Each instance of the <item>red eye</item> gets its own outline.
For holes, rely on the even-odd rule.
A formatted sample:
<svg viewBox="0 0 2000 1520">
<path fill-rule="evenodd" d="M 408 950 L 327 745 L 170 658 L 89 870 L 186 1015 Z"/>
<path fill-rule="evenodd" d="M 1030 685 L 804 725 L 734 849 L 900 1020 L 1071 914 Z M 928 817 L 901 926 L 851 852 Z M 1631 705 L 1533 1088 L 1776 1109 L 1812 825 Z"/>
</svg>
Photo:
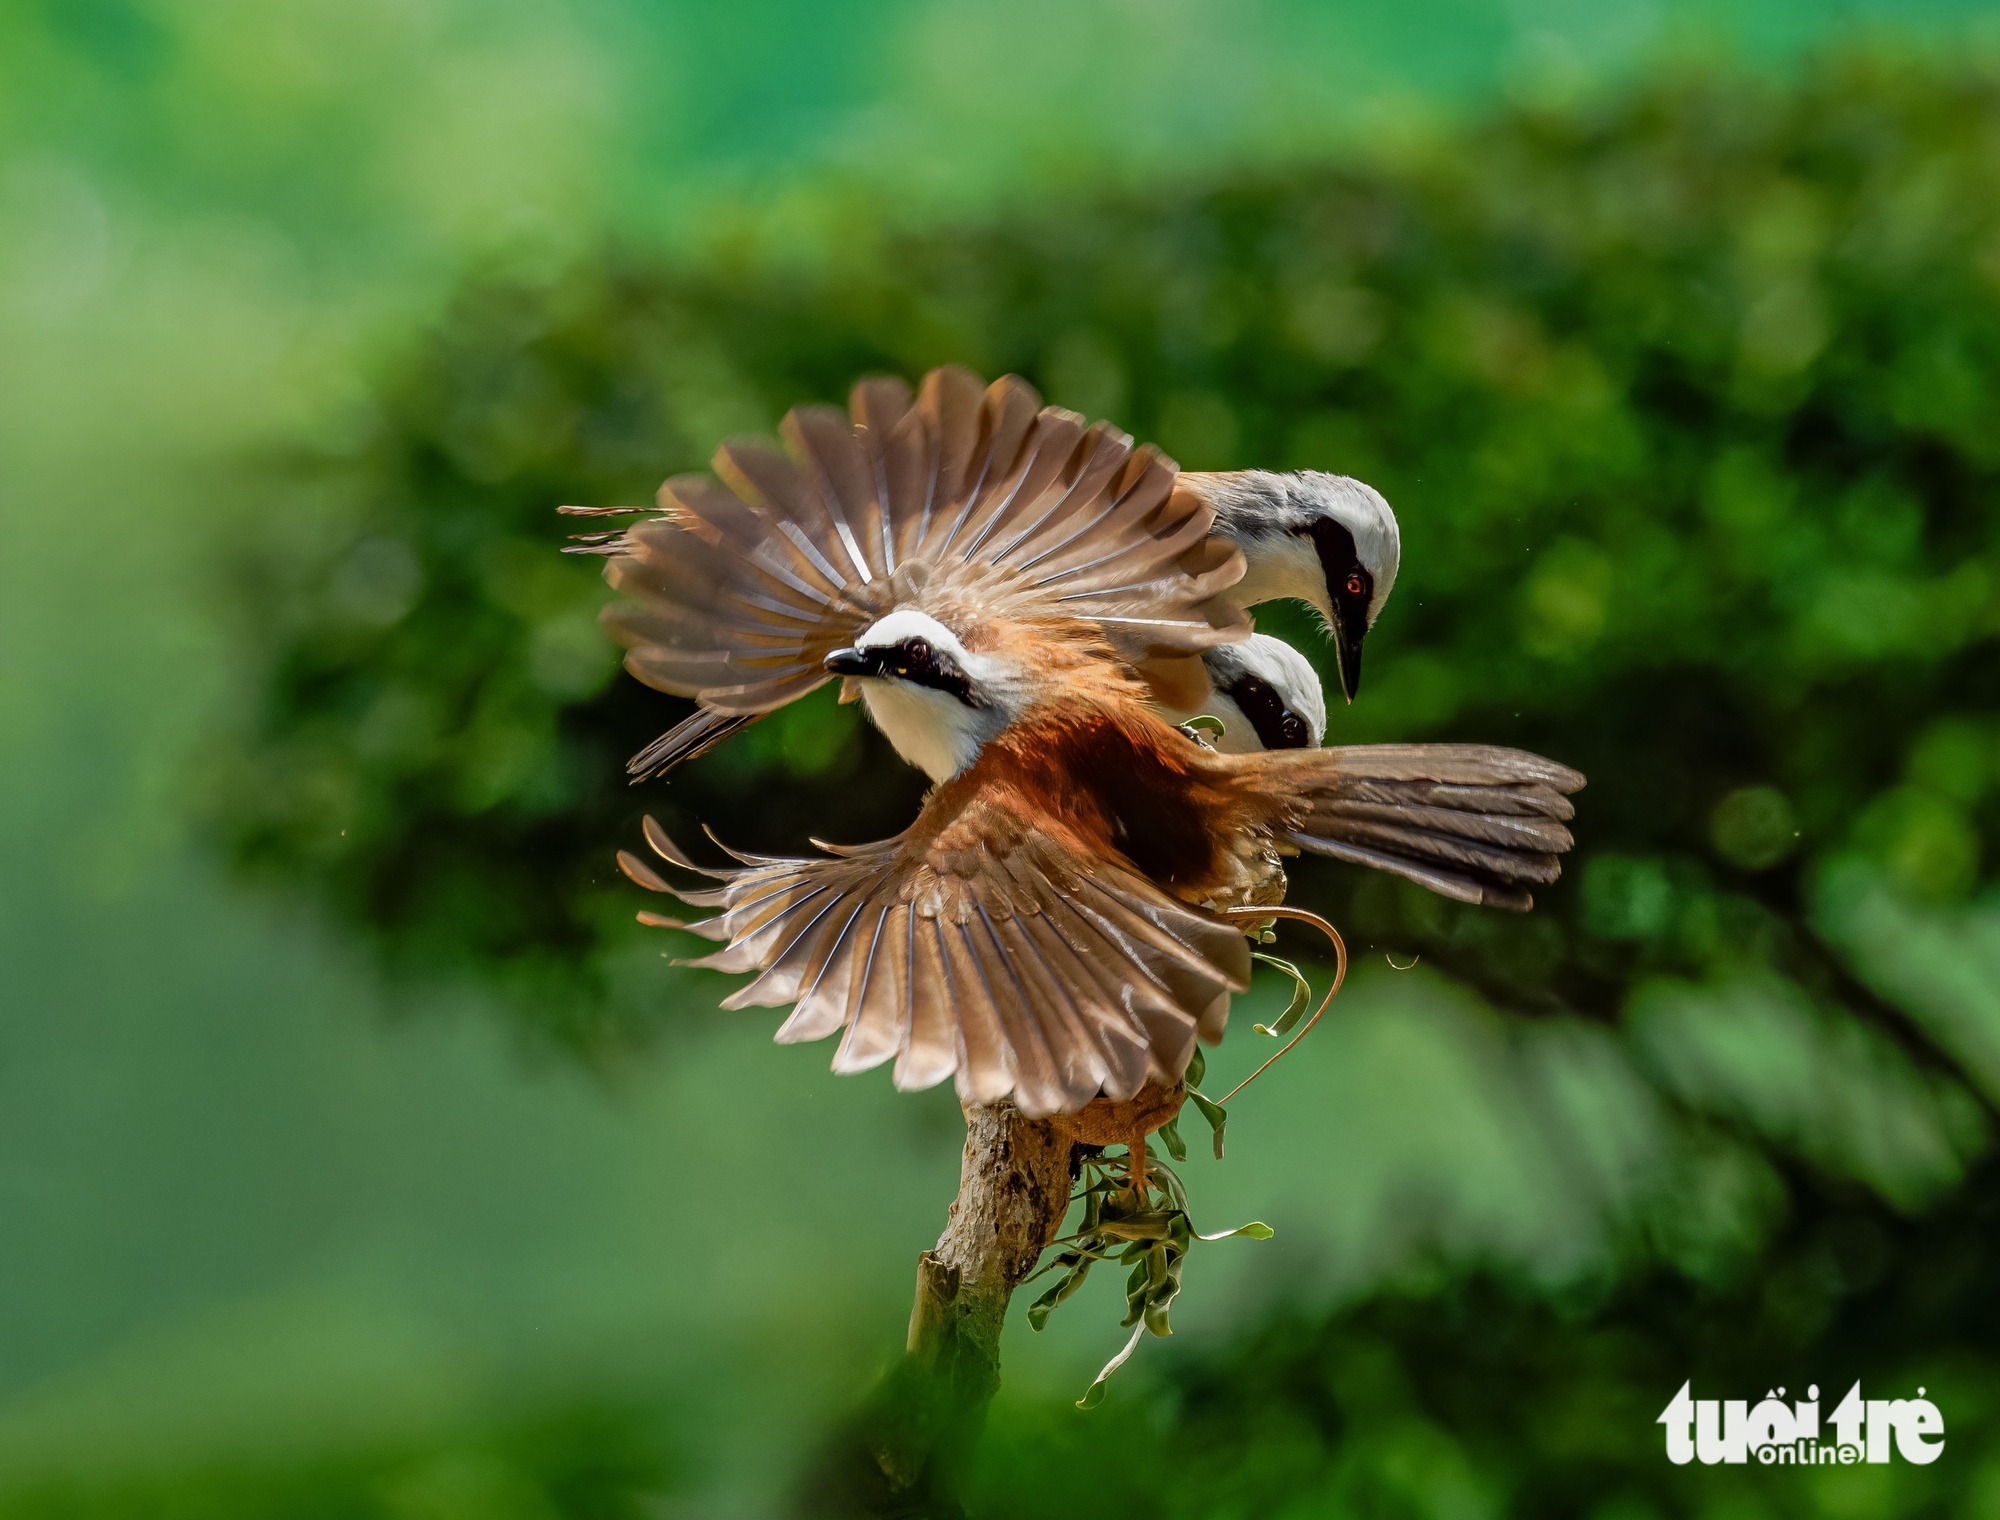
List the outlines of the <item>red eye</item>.
<svg viewBox="0 0 2000 1520">
<path fill-rule="evenodd" d="M 928 662 L 931 655 L 931 649 L 927 641 L 920 638 L 913 638 L 906 643 L 905 648 L 908 657 L 913 661 L 920 664 Z"/>
<path fill-rule="evenodd" d="M 1347 579 L 1345 587 L 1346 593 L 1351 596 L 1358 597 L 1363 594 L 1363 585 L 1361 577 L 1357 574 L 1351 574 Z"/>
</svg>

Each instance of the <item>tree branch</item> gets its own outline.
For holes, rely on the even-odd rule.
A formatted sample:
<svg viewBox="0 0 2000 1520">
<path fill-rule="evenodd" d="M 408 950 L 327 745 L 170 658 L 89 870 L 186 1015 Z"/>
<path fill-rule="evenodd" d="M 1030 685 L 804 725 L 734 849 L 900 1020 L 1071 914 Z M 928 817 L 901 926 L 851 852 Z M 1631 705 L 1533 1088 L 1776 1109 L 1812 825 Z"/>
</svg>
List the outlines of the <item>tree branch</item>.
<svg viewBox="0 0 2000 1520">
<path fill-rule="evenodd" d="M 1027 1120 L 1009 1102 L 997 1106 L 969 1108 L 959 1191 L 937 1246 L 920 1257 L 917 1290 L 906 1345 L 908 1355 L 983 1405 L 998 1386 L 998 1342 L 1011 1292 L 1033 1271 L 1043 1249 L 1058 1231 L 1071 1192 L 1073 1141 L 1049 1122 Z"/>
<path fill-rule="evenodd" d="M 916 1292 L 904 1354 L 854 1420 L 838 1432 L 810 1469 L 798 1499 L 799 1513 L 814 1516 L 960 1517 L 955 1495 L 1000 1379 L 999 1343 L 1009 1302 L 1060 1228 L 1075 1180 L 1078 1146 L 1132 1143 L 1143 1149 L 1144 1136 L 1177 1112 L 1184 1091 L 1150 1085 L 1129 1101 L 1100 1099 L 1079 1113 L 1042 1121 L 1026 1119 L 1011 1102 L 963 1109 L 967 1126 L 958 1193 L 936 1246 L 919 1257 Z"/>
<path fill-rule="evenodd" d="M 968 1107 L 959 1192 L 936 1246 L 921 1255 L 905 1353 L 858 1415 L 824 1450 L 798 1497 L 802 1514 L 928 1517 L 957 1517 L 963 1513 L 954 1496 L 999 1380 L 999 1341 L 1012 1292 L 1033 1270 L 1044 1247 L 1058 1232 L 1072 1190 L 1074 1142 L 1050 1123 L 1026 1119 L 1009 1101 L 989 1107 Z"/>
</svg>

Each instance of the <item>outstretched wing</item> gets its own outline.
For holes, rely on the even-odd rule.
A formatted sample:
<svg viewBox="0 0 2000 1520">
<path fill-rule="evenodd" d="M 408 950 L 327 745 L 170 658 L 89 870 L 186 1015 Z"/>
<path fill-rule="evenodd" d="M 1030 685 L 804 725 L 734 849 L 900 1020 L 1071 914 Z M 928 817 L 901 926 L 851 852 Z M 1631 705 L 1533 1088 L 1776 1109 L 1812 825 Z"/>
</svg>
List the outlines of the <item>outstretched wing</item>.
<svg viewBox="0 0 2000 1520">
<path fill-rule="evenodd" d="M 1522 912 L 1532 907 L 1531 886 L 1552 883 L 1560 876 L 1560 857 L 1574 842 L 1564 822 L 1575 815 L 1567 796 L 1586 785 L 1582 773 L 1519 749 L 1463 744 L 1357 746 L 1275 752 L 1258 758 L 1282 789 L 1306 804 L 1281 836 L 1304 850 L 1399 874 L 1447 897 Z"/>
<path fill-rule="evenodd" d="M 628 598 L 605 614 L 636 678 L 722 714 L 761 714 L 796 699 L 828 680 L 821 661 L 897 606 L 917 607 L 960 631 L 991 617 L 1088 619 L 1131 659 L 1189 653 L 1247 635 L 1248 619 L 1219 596 L 1243 574 L 1240 550 L 1207 536 L 1213 513 L 1192 497 L 1173 498 L 1174 464 L 1112 427 L 1039 402 L 1029 385 L 1010 375 L 987 387 L 963 368 L 933 370 L 915 401 L 901 381 L 874 378 L 855 386 L 848 416 L 828 407 L 797 407 L 783 419 L 783 451 L 758 440 L 728 442 L 714 457 L 715 476 L 676 477 L 661 488 L 661 515 L 618 532 L 585 535 L 584 552 L 608 554 L 607 579 Z"/>
<path fill-rule="evenodd" d="M 991 793 L 948 805 L 948 823 L 926 816 L 899 838 L 804 859 L 737 856 L 744 868 L 721 873 L 719 890 L 679 893 L 641 860 L 621 852 L 620 865 L 640 885 L 725 911 L 695 925 L 644 913 L 641 920 L 727 942 L 724 949 L 692 965 L 760 974 L 724 1002 L 725 1007 L 796 1005 L 775 1038 L 801 1043 L 845 1031 L 832 1063 L 835 1072 L 863 1071 L 893 1059 L 896 1087 L 919 1090 L 953 1076 L 962 1102 L 987 1105 L 1009 1096 L 1031 1117 L 1078 1110 L 1100 1093 L 1127 1099 L 1149 1080 L 1178 1082 L 1199 1036 L 1212 1043 L 1222 1036 L 1231 993 L 1249 985 L 1248 943 L 1230 924 L 1171 898 L 1128 868 L 1097 859 Z M 649 817 L 646 835 L 657 855 L 681 869 L 697 869 Z"/>
</svg>

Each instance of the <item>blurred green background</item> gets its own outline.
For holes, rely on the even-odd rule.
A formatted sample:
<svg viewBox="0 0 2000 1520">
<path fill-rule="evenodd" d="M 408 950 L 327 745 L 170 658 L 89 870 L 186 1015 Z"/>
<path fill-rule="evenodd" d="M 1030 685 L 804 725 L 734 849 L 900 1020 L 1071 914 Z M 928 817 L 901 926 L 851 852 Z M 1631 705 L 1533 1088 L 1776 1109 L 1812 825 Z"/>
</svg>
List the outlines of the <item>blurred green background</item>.
<svg viewBox="0 0 2000 1520">
<path fill-rule="evenodd" d="M 1204 1228 L 1266 1217 L 1279 1236 L 1198 1256 L 1169 1343 L 1149 1343 L 1091 1416 L 1069 1404 L 1118 1340 L 1116 1287 L 1096 1282 L 1037 1336 L 1016 1324 L 972 1504 L 978 1514 L 1751 1516 L 2000 1514 L 2000 1166 L 2000 660 L 2000 36 L 1975 5 L 1449 3 L 1359 5 L 256 4 L 57 0 L 0 12 L 0 1286 L 0 1515 L 727 1516 L 839 1509 L 815 1455 L 899 1346 L 917 1252 L 936 1235 L 957 1174 L 953 1102 L 826 1074 L 824 1048 L 773 1048 L 763 1014 L 718 1014 L 721 980 L 667 969 L 608 859 L 646 809 L 756 847 L 897 828 L 917 791 L 835 708 L 768 723 L 659 788 L 626 790 L 619 762 L 677 710 L 613 673 L 591 564 L 557 558 L 556 501 L 621 501 L 863 371 L 965 361 L 1157 439 L 1189 467 L 1336 467 L 1374 480 L 1402 512 L 1407 568 L 1335 736 L 1523 742 L 1588 771 L 1570 875 L 1527 920 L 1477 914 L 1333 867 L 1298 872 L 1293 896 L 1347 927 L 1360 970 L 1325 1026 L 1235 1110 L 1228 1161 L 1184 1168 Z M 1813 1472 L 1671 1468 L 1652 1419 L 1690 1375 L 1702 1396 L 1754 1398 L 1776 1384 L 1936 1397 L 1950 1438 L 1938 1464 Z M 1274 989 L 1258 990 L 1215 1065 L 1247 1072 Z"/>
</svg>

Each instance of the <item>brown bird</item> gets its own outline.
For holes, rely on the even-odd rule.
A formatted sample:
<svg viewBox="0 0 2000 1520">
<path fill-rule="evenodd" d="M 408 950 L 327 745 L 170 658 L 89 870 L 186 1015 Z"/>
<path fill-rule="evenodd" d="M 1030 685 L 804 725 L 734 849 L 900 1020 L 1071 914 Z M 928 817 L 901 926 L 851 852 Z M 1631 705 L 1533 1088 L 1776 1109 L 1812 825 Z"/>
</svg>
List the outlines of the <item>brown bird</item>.
<svg viewBox="0 0 2000 1520">
<path fill-rule="evenodd" d="M 1461 900 L 1527 908 L 1529 885 L 1555 879 L 1579 774 L 1532 754 L 1473 746 L 1372 746 L 1226 755 L 1190 743 L 1151 710 L 1145 690 L 1082 625 L 982 618 L 962 638 L 925 613 L 904 609 L 826 658 L 828 670 L 861 682 L 870 711 L 900 751 L 939 780 L 912 827 L 894 839 L 805 860 L 745 857 L 719 891 L 682 895 L 725 912 L 689 927 L 727 946 L 696 965 L 761 973 L 723 1006 L 796 1005 L 777 1038 L 802 1042 L 846 1029 L 833 1067 L 855 1072 L 894 1058 L 898 1087 L 924 1087 L 956 1073 L 963 1101 L 983 1104 L 1009 1095 L 1031 1116 L 1078 1109 L 1099 1094 L 1128 1099 L 1148 1078 L 1172 1084 L 1184 1070 L 1196 1037 L 1220 1039 L 1231 993 L 1248 985 L 1248 944 L 1215 909 L 1274 901 L 1283 893 L 1282 856 L 1303 849 L 1392 870 Z M 656 827 L 647 830 L 656 851 L 677 866 L 693 865 Z M 671 891 L 656 873 L 627 855 L 625 869 L 644 886 Z"/>
<path fill-rule="evenodd" d="M 946 366 L 930 373 L 914 402 L 902 381 L 878 377 L 855 385 L 848 418 L 832 407 L 795 407 L 780 426 L 789 457 L 760 440 L 731 440 L 714 457 L 715 476 L 678 476 L 661 487 L 658 516 L 625 529 L 582 534 L 574 551 L 607 556 L 606 579 L 633 600 L 606 610 L 607 626 L 628 646 L 627 669 L 646 685 L 699 700 L 701 707 L 628 763 L 635 780 L 659 774 L 829 680 L 819 661 L 864 626 L 911 599 L 997 618 L 1028 602 L 1090 624 L 1126 660 L 1160 670 L 1179 693 L 1197 699 L 1209 689 L 1198 658 L 1205 649 L 1249 636 L 1250 619 L 1224 595 L 1246 570 L 1240 551 L 1209 534 L 1215 514 L 1197 495 L 1175 491 L 1176 466 L 1115 428 L 1039 402 L 1034 390 L 1012 375 L 985 387 L 967 370 Z M 647 509 L 562 507 L 565 514 L 635 515 Z M 812 631 L 785 655 L 773 651 L 806 627 Z"/>
<path fill-rule="evenodd" d="M 898 1087 L 924 1087 L 952 1075 L 968 1104 L 1011 1096 L 1031 1116 L 1076 1110 L 1098 1095 L 1129 1099 L 1147 1080 L 1178 1081 L 1198 1038 L 1220 1039 L 1231 994 L 1248 985 L 1248 944 L 1217 910 L 1278 900 L 1284 856 L 1303 849 L 1393 871 L 1460 900 L 1526 909 L 1531 885 L 1556 879 L 1579 774 L 1532 754 L 1475 746 L 1383 746 L 1222 754 L 1191 743 L 1156 713 L 1136 667 L 1242 638 L 1242 617 L 1221 595 L 1243 572 L 1238 549 L 1208 538 L 1209 508 L 1172 488 L 1172 469 L 1120 436 L 997 384 L 981 400 L 951 375 L 930 377 L 917 405 L 888 381 L 858 391 L 853 425 L 822 409 L 786 419 L 795 464 L 775 452 L 726 451 L 718 458 L 733 486 L 672 482 L 673 522 L 633 528 L 608 572 L 636 601 L 613 615 L 637 675 L 726 712 L 760 712 L 835 676 L 850 682 L 894 747 L 937 782 L 912 826 L 896 838 L 801 859 L 743 857 L 718 890 L 676 894 L 724 912 L 688 927 L 726 946 L 697 965 L 758 975 L 724 1006 L 797 1005 L 777 1035 L 788 1043 L 845 1031 L 833 1066 L 851 1072 L 894 1059 Z M 649 843 L 677 868 L 699 869 L 650 821 Z M 627 874 L 653 890 L 674 891 L 652 867 L 621 854 Z"/>
<path fill-rule="evenodd" d="M 1144 450 L 1149 487 L 1158 488 L 1160 470 L 1173 487 L 1166 520 L 1179 523 L 1205 512 L 1211 538 L 1241 549 L 1245 567 L 1240 576 L 1218 575 L 1206 614 L 1220 622 L 1224 606 L 1245 614 L 1228 622 L 1248 630 L 1247 609 L 1267 601 L 1296 598 L 1317 611 L 1333 645 L 1341 687 L 1350 702 L 1358 688 L 1362 643 L 1393 587 L 1401 555 L 1397 522 L 1387 502 L 1366 483 L 1318 471 L 1185 473 L 1152 450 Z M 1326 727 L 1315 676 L 1307 698 L 1303 660 L 1286 660 L 1282 646 L 1257 651 L 1224 643 L 1188 653 L 1167 643 L 1136 649 L 1130 636 L 1121 636 L 1155 702 L 1167 713 L 1218 715 L 1227 725 L 1221 747 L 1239 749 L 1300 744 L 1299 724 L 1311 723 L 1315 745 Z M 664 774 L 763 716 L 688 683 L 673 685 L 631 662 L 635 677 L 666 690 L 700 696 L 700 708 L 632 758 L 627 771 L 636 782 Z M 983 428 L 1002 415 L 1031 413 L 1039 401 L 1019 377 L 1004 377 L 977 400 L 980 382 L 968 372 L 947 366 L 928 377 L 918 407 L 932 431 L 977 415 Z M 714 481 L 698 476 L 669 481 L 661 490 L 658 517 L 630 529 L 579 534 L 572 553 L 646 558 L 640 538 L 688 515 L 677 493 L 713 490 Z M 755 466 L 771 454 L 767 443 L 736 441 L 716 455 L 716 472 L 749 501 L 759 500 Z M 852 404 L 854 423 L 865 430 L 868 409 L 902 411 L 899 381 L 870 381 L 856 387 Z M 801 408 L 786 419 L 798 447 L 810 449 L 803 430 L 839 416 L 824 408 Z M 1235 688 L 1247 678 L 1262 708 L 1271 712 L 1273 699 L 1295 720 L 1252 721 Z M 1010 464 L 982 457 L 940 477 L 939 484 L 970 483 Z M 1022 437 L 1004 429 L 962 442 L 962 447 L 1028 448 L 1037 428 Z M 564 513 L 593 516 L 643 515 L 651 509 L 562 507 Z M 1103 447 L 1130 449 L 1126 436 L 1100 423 Z M 832 485 L 824 470 L 808 470 L 807 491 Z M 884 544 L 883 570 L 911 548 Z M 1040 415 L 1078 426 L 1082 419 L 1049 407 Z M 935 557 L 947 555 L 952 543 L 932 541 L 924 549 Z M 845 566 L 844 545 L 828 544 L 835 566 Z M 835 515 L 843 513 L 837 489 L 827 499 Z M 607 569 L 615 585 L 623 571 Z"/>
</svg>

